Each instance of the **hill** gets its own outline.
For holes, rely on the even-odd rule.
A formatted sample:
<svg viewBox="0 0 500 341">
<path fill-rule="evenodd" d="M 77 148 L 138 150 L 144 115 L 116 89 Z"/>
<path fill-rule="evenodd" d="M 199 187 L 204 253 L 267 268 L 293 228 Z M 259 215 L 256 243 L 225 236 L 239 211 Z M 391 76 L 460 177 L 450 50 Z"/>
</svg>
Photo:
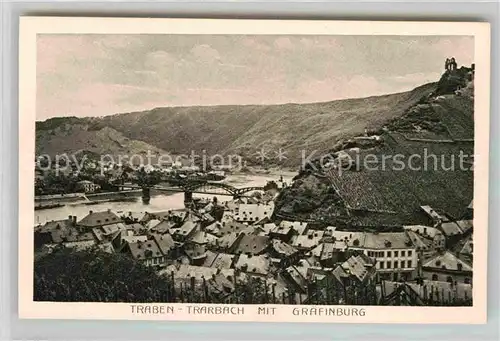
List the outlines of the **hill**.
<svg viewBox="0 0 500 341">
<path fill-rule="evenodd" d="M 53 157 L 56 155 L 61 155 L 65 153 L 69 155 L 77 155 L 83 153 L 96 156 L 107 155 L 117 156 L 120 155 L 145 155 L 149 149 L 153 154 L 163 152 L 161 149 L 141 141 L 128 138 L 121 133 L 110 127 L 105 127 L 96 129 L 88 119 L 68 118 L 67 120 L 61 119 L 49 122 L 37 123 L 36 136 L 36 151 L 37 155 L 47 154 Z"/>
<path fill-rule="evenodd" d="M 366 127 L 380 128 L 387 120 L 400 116 L 410 107 L 436 90 L 436 83 L 424 85 L 408 92 L 373 97 L 306 104 L 210 106 L 174 107 L 156 108 L 151 110 L 113 115 L 100 118 L 59 118 L 37 123 L 37 152 L 72 151 L 79 149 L 90 148 L 95 151 L 112 150 L 116 144 L 114 137 L 108 138 L 109 132 L 114 132 L 110 135 L 122 134 L 121 141 L 127 138 L 131 140 L 145 142 L 136 149 L 146 148 L 150 145 L 174 154 L 190 154 L 192 150 L 198 153 L 206 151 L 207 155 L 222 154 L 222 155 L 237 154 L 255 161 L 256 152 L 263 148 L 272 154 L 282 148 L 286 153 L 285 165 L 299 166 L 302 150 L 323 152 L 330 149 L 336 142 L 344 138 L 362 133 Z M 118 147 L 118 151 L 136 148 L 124 148 Z M 54 135 L 47 137 L 47 133 Z"/>
<path fill-rule="evenodd" d="M 473 198 L 474 111 L 473 80 L 470 69 L 462 69 L 445 73 L 441 79 L 437 91 L 407 109 L 404 114 L 389 121 L 377 132 L 339 142 L 328 154 L 330 163 L 326 165 L 317 159 L 300 172 L 291 187 L 283 191 L 276 202 L 275 216 L 290 219 L 320 221 L 337 226 L 361 227 L 394 228 L 406 224 L 432 224 L 420 206 L 427 205 L 451 219 L 462 219 Z"/>
</svg>

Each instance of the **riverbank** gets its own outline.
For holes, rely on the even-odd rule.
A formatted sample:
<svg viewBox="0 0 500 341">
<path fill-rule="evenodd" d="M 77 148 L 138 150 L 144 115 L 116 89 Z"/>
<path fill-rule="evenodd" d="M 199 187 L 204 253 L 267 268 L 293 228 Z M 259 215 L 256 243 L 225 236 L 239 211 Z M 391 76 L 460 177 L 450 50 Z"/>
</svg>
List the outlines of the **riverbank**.
<svg viewBox="0 0 500 341">
<path fill-rule="evenodd" d="M 150 204 L 144 204 L 141 199 L 142 190 L 134 190 L 135 194 L 129 194 L 129 197 L 123 200 L 115 200 L 108 198 L 104 200 L 79 202 L 50 209 L 36 210 L 35 215 L 36 224 L 43 224 L 48 221 L 53 220 L 65 219 L 70 215 L 76 216 L 80 219 L 87 215 L 91 209 L 95 212 L 110 209 L 118 214 L 131 212 L 138 213 L 161 211 L 184 208 L 184 194 L 181 192 L 177 192 L 168 193 L 162 192 L 157 195 L 152 190 Z M 257 187 L 264 186 L 269 181 L 277 181 L 283 175 L 283 180 L 289 183 L 295 174 L 286 174 L 263 175 L 249 175 L 241 174 L 237 175 L 229 174 L 223 182 L 235 187 Z M 215 195 L 220 202 L 225 202 L 233 198 L 230 196 Z M 194 197 L 213 199 L 214 195 L 202 194 L 195 194 Z M 110 196 L 110 193 L 105 194 Z"/>
</svg>

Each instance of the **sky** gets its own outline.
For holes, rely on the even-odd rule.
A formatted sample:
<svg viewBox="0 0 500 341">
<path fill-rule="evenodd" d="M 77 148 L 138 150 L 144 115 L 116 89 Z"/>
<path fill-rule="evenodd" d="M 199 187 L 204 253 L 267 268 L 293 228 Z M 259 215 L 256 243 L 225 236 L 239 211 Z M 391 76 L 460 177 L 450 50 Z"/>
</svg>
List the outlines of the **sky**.
<svg viewBox="0 0 500 341">
<path fill-rule="evenodd" d="M 459 66 L 474 63 L 474 37 L 460 36 L 339 36 L 209 35 L 76 35 L 38 35 L 37 44 L 37 121 L 60 116 L 100 116 L 152 109 L 156 107 L 204 105 L 304 103 L 363 97 L 406 91 L 426 83 L 437 81 L 443 72 L 445 59 L 454 56 Z"/>
</svg>

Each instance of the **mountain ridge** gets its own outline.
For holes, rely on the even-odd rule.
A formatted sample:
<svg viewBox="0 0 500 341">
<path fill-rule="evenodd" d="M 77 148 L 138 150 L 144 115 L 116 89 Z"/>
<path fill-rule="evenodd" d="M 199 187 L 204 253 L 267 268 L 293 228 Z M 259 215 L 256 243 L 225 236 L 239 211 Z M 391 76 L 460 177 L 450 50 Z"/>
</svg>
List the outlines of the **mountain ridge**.
<svg viewBox="0 0 500 341">
<path fill-rule="evenodd" d="M 37 122 L 37 152 L 46 149 L 56 149 L 50 139 L 42 138 L 45 134 L 60 134 L 57 128 L 64 125 L 86 126 L 88 132 L 97 132 L 107 127 L 117 131 L 125 138 L 144 143 L 159 151 L 167 151 L 173 154 L 189 154 L 193 151 L 197 153 L 204 151 L 209 155 L 239 155 L 251 162 L 260 162 L 255 155 L 264 148 L 272 154 L 283 148 L 287 154 L 284 160 L 269 159 L 266 163 L 272 163 L 296 166 L 304 149 L 308 154 L 313 150 L 324 152 L 341 139 L 361 133 L 367 128 L 380 128 L 387 120 L 400 116 L 409 107 L 436 90 L 437 83 L 428 83 L 409 91 L 392 94 L 312 103 L 295 103 L 264 105 L 247 104 L 243 105 L 193 106 L 162 107 L 149 110 L 115 114 L 98 118 L 92 117 L 81 117 L 54 118 Z M 89 133 L 88 140 L 91 141 L 95 138 Z M 102 147 L 106 150 L 113 150 L 107 146 Z"/>
</svg>

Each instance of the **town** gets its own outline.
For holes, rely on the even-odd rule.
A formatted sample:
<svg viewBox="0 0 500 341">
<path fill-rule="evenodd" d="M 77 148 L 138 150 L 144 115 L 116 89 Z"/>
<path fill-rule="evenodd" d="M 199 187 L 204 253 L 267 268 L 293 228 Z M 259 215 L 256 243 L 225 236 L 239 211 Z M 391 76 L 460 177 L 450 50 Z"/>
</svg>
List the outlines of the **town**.
<svg viewBox="0 0 500 341">
<path fill-rule="evenodd" d="M 420 206 L 421 211 L 435 224 L 403 226 L 400 230 L 379 232 L 373 230 L 361 231 L 316 222 L 282 219 L 274 213 L 274 204 L 280 190 L 272 189 L 259 194 L 253 193 L 224 202 L 217 200 L 197 200 L 187 204 L 184 209 L 141 213 L 127 212 L 120 215 L 110 210 L 95 212 L 91 210 L 84 217 L 68 216 L 65 220 L 51 221 L 35 227 L 34 238 L 36 259 L 61 248 L 78 252 L 91 249 L 127 257 L 152 269 L 160 276 L 173 283 L 171 302 L 319 304 L 405 305 L 472 305 L 472 227 L 473 206 L 471 201 L 467 215 L 460 220 L 454 220 L 428 206 Z M 253 292 L 250 299 L 246 290 L 250 284 Z"/>
</svg>

